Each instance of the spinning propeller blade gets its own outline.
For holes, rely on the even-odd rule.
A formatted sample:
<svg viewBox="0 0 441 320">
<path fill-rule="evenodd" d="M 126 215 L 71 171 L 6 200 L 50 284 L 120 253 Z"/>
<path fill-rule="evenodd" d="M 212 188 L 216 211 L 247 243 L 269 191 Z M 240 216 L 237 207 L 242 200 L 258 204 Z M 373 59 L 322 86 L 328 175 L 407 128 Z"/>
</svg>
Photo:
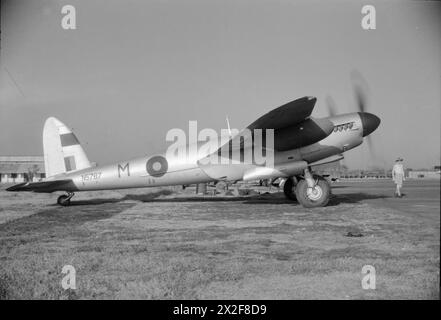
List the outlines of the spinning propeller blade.
<svg viewBox="0 0 441 320">
<path fill-rule="evenodd" d="M 369 87 L 366 81 L 359 71 L 355 70 L 351 72 L 351 80 L 353 88 L 354 96 L 358 110 L 358 111 L 363 113 L 367 112 L 368 107 L 369 103 L 368 97 L 369 93 Z M 365 137 L 367 144 L 368 151 L 372 160 L 376 158 L 374 147 L 371 136 L 368 133 Z"/>
<path fill-rule="evenodd" d="M 369 91 L 369 87 L 366 81 L 359 71 L 355 70 L 351 72 L 351 79 L 354 97 L 355 98 L 356 106 L 357 111 L 360 112 L 360 117 L 362 118 L 363 128 L 363 135 L 366 141 L 367 148 L 371 158 L 374 159 L 376 158 L 373 144 L 371 136 L 369 135 L 372 131 L 376 129 L 379 123 L 379 119 L 375 116 L 367 112 L 369 104 L 369 98 L 368 100 Z M 326 95 L 326 103 L 328 111 L 329 116 L 333 116 L 337 114 L 337 108 L 335 103 L 333 99 L 330 95 Z"/>
<path fill-rule="evenodd" d="M 326 104 L 328 108 L 329 117 L 330 116 L 335 116 L 337 114 L 336 107 L 335 103 L 333 99 L 329 94 L 326 98 Z"/>
</svg>

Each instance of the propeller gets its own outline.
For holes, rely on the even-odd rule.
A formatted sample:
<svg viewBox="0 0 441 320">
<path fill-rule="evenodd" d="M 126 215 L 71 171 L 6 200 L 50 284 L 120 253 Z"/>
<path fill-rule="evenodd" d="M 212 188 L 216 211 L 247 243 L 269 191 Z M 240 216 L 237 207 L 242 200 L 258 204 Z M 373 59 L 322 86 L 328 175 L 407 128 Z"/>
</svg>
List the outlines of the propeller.
<svg viewBox="0 0 441 320">
<path fill-rule="evenodd" d="M 367 82 L 360 72 L 356 70 L 351 72 L 351 80 L 353 88 L 354 96 L 359 111 L 364 113 L 368 111 L 369 107 L 369 98 L 368 100 L 369 92 L 369 87 Z M 376 152 L 375 153 L 375 148 L 370 134 L 369 134 L 363 138 L 366 140 L 367 149 L 369 153 L 369 158 L 371 159 L 371 163 L 377 163 L 381 162 L 384 163 L 384 160 L 379 159 Z"/>
<path fill-rule="evenodd" d="M 366 112 L 367 107 L 368 103 L 368 99 L 367 97 L 369 92 L 369 88 L 367 83 L 365 79 L 363 77 L 360 72 L 359 72 L 355 70 L 351 72 L 351 80 L 353 88 L 354 95 L 357 105 L 359 112 Z"/>
<path fill-rule="evenodd" d="M 361 73 L 356 70 L 353 70 L 350 75 L 356 106 L 357 111 L 362 113 L 366 113 L 369 108 L 369 98 L 368 100 L 369 92 L 369 87 L 367 82 L 361 74 Z M 337 114 L 337 110 L 336 105 L 333 99 L 330 95 L 326 95 L 326 103 L 328 110 L 329 116 L 333 116 Z M 370 156 L 373 160 L 377 158 L 375 154 L 374 146 L 370 134 L 365 136 L 366 143 Z M 366 117 L 372 116 L 372 115 L 367 114 L 363 116 Z"/>
<path fill-rule="evenodd" d="M 327 95 L 326 98 L 326 104 L 328 108 L 328 113 L 331 117 L 336 115 L 337 114 L 336 110 L 336 106 L 334 101 L 332 97 L 329 95 Z"/>
<path fill-rule="evenodd" d="M 353 88 L 354 96 L 359 112 L 367 112 L 368 100 L 368 96 L 369 88 L 367 82 L 361 74 L 361 73 L 356 70 L 351 72 L 351 79 Z M 368 150 L 371 156 L 375 158 L 375 153 L 373 144 L 371 136 L 369 134 L 365 137 L 367 144 Z"/>
</svg>

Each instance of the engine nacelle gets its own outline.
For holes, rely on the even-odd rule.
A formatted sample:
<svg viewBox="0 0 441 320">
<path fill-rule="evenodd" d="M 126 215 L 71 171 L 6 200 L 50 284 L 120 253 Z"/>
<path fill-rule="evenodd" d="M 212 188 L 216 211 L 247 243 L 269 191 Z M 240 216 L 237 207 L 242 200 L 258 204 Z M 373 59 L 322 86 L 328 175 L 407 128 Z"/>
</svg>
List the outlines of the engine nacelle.
<svg viewBox="0 0 441 320">
<path fill-rule="evenodd" d="M 333 132 L 334 124 L 327 119 L 316 119 L 310 118 L 294 126 L 274 130 L 274 148 L 278 151 L 284 151 L 298 148 L 313 144 L 325 138 Z"/>
<path fill-rule="evenodd" d="M 274 168 L 270 167 L 255 167 L 248 170 L 243 174 L 242 180 L 246 181 L 258 179 L 264 179 L 284 177 L 289 177 L 295 175 L 302 174 L 304 170 L 308 167 L 308 163 L 305 161 L 294 161 L 276 165 Z"/>
</svg>

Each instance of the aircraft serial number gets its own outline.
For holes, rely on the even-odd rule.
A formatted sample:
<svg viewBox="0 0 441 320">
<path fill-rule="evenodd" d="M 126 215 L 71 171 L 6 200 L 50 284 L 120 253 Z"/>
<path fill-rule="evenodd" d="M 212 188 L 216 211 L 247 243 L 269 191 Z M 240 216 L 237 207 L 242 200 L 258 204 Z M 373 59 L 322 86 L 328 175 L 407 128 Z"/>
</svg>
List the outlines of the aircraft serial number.
<svg viewBox="0 0 441 320">
<path fill-rule="evenodd" d="M 81 175 L 82 181 L 92 181 L 100 179 L 102 172 L 92 172 L 94 173 L 90 173 Z"/>
</svg>

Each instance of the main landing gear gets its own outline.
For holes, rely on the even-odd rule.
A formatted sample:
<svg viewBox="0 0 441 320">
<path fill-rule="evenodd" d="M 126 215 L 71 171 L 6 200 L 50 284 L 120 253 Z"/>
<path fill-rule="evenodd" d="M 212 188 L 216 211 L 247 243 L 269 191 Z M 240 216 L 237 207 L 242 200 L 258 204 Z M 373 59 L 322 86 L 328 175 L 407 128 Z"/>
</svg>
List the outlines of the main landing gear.
<svg viewBox="0 0 441 320">
<path fill-rule="evenodd" d="M 291 177 L 286 180 L 284 186 L 284 192 L 286 197 L 291 200 L 297 200 L 302 206 L 307 208 L 320 207 L 326 206 L 329 200 L 330 196 L 330 186 L 328 182 L 321 176 L 312 174 L 309 169 L 305 169 L 303 177 Z"/>
<path fill-rule="evenodd" d="M 298 180 L 295 176 L 293 177 L 289 177 L 285 182 L 283 186 L 284 192 L 285 195 L 287 199 L 294 201 L 298 201 L 297 200 L 295 192 L 296 186 L 298 184 Z"/>
<path fill-rule="evenodd" d="M 70 204 L 70 200 L 74 195 L 74 193 L 72 192 L 68 192 L 67 194 L 59 196 L 57 200 L 57 203 L 62 206 L 69 206 Z"/>
</svg>

